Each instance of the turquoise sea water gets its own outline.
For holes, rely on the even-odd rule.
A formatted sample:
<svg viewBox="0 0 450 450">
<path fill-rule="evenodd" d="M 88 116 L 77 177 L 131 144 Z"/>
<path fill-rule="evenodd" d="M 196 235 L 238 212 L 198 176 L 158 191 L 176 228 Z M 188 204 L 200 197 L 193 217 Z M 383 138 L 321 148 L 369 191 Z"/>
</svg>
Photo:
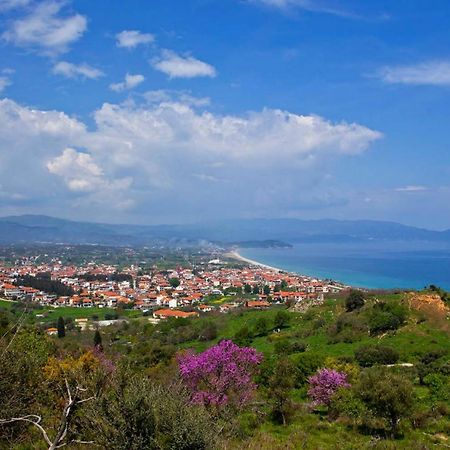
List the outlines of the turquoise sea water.
<svg viewBox="0 0 450 450">
<path fill-rule="evenodd" d="M 450 244 L 443 243 L 384 241 L 372 241 L 363 243 L 327 244 L 296 244 L 293 248 L 281 249 L 240 249 L 239 253 L 243 256 L 253 260 L 289 271 L 320 278 L 330 278 L 354 286 L 373 288 L 414 288 L 419 289 L 430 284 L 434 284 L 450 290 Z"/>
</svg>

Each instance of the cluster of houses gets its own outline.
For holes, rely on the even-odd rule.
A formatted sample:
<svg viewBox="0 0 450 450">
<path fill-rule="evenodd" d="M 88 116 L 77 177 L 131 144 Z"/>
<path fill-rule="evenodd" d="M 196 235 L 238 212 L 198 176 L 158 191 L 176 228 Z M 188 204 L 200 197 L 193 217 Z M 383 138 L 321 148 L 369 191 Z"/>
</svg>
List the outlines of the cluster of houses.
<svg viewBox="0 0 450 450">
<path fill-rule="evenodd" d="M 272 302 L 281 303 L 297 303 L 305 300 L 320 301 L 326 293 L 337 292 L 343 289 L 343 285 L 257 266 L 251 266 L 244 268 L 230 268 L 225 265 L 211 264 L 198 268 L 181 268 L 165 271 L 155 269 L 150 273 L 142 273 L 138 267 L 131 266 L 121 271 L 122 277 L 113 277 L 117 272 L 117 267 L 109 265 L 88 264 L 82 267 L 70 266 L 55 263 L 42 265 L 31 264 L 14 267 L 0 266 L 0 297 L 7 299 L 32 301 L 44 306 L 88 308 L 92 307 L 131 308 L 152 312 L 155 318 L 180 317 L 187 317 L 216 309 L 223 313 L 239 306 L 244 306 L 251 308 L 267 308 Z M 56 280 L 72 289 L 74 294 L 70 296 L 58 296 L 51 292 L 44 292 L 34 288 L 20 285 L 20 279 L 25 275 L 38 278 L 41 273 L 49 274 L 51 280 Z M 236 300 L 215 305 L 207 300 L 227 295 Z M 253 299 L 238 294 L 253 293 Z"/>
</svg>

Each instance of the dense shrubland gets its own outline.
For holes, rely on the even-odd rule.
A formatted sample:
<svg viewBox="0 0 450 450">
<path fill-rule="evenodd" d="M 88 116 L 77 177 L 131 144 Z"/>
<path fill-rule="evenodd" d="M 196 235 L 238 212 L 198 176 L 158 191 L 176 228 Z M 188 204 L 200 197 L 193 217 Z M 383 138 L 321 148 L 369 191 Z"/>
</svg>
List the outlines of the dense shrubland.
<svg viewBox="0 0 450 450">
<path fill-rule="evenodd" d="M 43 429 L 51 443 L 73 448 L 89 448 L 91 442 L 101 449 L 272 449 L 283 448 L 330 449 L 393 448 L 424 449 L 450 445 L 446 439 L 450 431 L 450 342 L 448 332 L 437 328 L 424 314 L 408 307 L 404 294 L 371 294 L 352 293 L 346 298 L 330 300 L 303 313 L 295 313 L 280 307 L 265 311 L 238 310 L 229 314 L 211 314 L 195 319 L 171 319 L 154 326 L 142 318 L 103 329 L 98 332 L 80 332 L 68 328 L 64 338 L 48 338 L 27 323 L 22 310 L 0 311 L 0 420 L 0 448 L 52 448 L 39 427 Z M 68 407 L 69 413 L 65 424 L 62 416 Z"/>
</svg>

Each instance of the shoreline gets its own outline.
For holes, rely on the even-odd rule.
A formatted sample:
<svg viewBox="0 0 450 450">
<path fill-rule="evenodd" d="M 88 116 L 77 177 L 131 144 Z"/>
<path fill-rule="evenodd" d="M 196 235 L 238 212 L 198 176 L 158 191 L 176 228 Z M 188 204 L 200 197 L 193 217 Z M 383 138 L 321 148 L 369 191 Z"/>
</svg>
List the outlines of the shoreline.
<svg viewBox="0 0 450 450">
<path fill-rule="evenodd" d="M 294 274 L 300 276 L 311 279 L 316 279 L 322 281 L 328 281 L 344 287 L 352 287 L 364 289 L 377 289 L 361 286 L 356 285 L 358 284 L 350 284 L 339 281 L 332 278 L 321 278 L 317 276 L 311 275 L 302 274 L 277 267 L 271 266 L 243 256 L 240 254 L 238 250 L 231 250 L 223 255 L 239 261 L 244 262 L 252 266 L 260 267 L 280 273 Z"/>
<path fill-rule="evenodd" d="M 246 263 L 254 266 L 258 266 L 264 268 L 278 272 L 288 272 L 286 270 L 268 265 L 242 256 L 237 250 L 233 250 L 233 251 L 228 252 L 224 255 L 232 258 Z"/>
</svg>

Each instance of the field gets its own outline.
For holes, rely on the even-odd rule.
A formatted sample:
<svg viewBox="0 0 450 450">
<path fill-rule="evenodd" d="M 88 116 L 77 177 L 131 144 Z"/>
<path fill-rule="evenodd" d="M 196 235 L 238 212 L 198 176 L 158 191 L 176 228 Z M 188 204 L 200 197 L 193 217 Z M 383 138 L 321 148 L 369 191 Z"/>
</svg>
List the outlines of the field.
<svg viewBox="0 0 450 450">
<path fill-rule="evenodd" d="M 84 318 L 98 320 L 103 320 L 108 316 L 114 316 L 118 315 L 121 317 L 135 318 L 143 316 L 140 311 L 108 308 L 98 308 L 94 307 L 88 308 L 62 307 L 52 308 L 54 307 L 39 307 L 28 312 L 32 320 L 45 323 L 48 322 L 54 322 L 60 316 L 66 319 L 73 319 Z M 0 309 L 11 310 L 17 302 L 0 299 Z"/>
</svg>

